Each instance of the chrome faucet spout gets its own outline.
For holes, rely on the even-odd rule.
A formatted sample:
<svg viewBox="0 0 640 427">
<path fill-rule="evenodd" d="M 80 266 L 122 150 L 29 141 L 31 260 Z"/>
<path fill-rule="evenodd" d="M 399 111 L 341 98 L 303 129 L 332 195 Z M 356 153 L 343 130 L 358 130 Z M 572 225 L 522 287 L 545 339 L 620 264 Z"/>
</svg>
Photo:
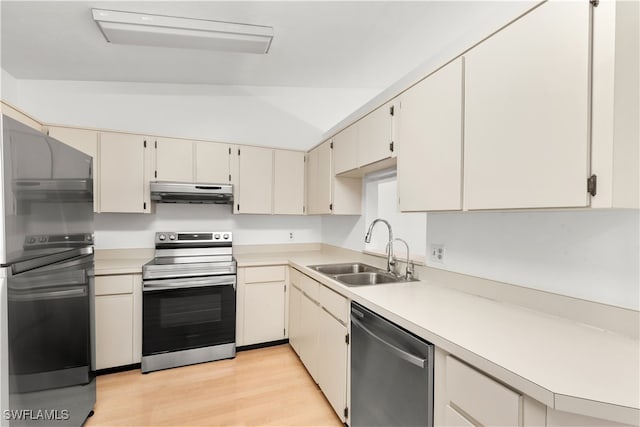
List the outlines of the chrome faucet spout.
<svg viewBox="0 0 640 427">
<path fill-rule="evenodd" d="M 412 263 L 410 259 L 410 252 L 408 243 L 403 239 L 399 238 L 395 238 L 394 241 L 398 241 L 403 243 L 405 245 L 407 253 L 406 261 L 405 278 L 407 280 L 409 280 L 413 274 L 413 268 Z"/>
<path fill-rule="evenodd" d="M 365 243 L 370 243 L 371 239 L 372 231 L 375 225 L 379 222 L 381 222 L 387 226 L 389 234 L 387 257 L 387 271 L 390 272 L 392 271 L 392 265 L 394 264 L 393 247 L 393 235 L 392 228 L 389 222 L 381 218 L 377 218 L 370 224 L 367 232 L 365 236 Z"/>
</svg>

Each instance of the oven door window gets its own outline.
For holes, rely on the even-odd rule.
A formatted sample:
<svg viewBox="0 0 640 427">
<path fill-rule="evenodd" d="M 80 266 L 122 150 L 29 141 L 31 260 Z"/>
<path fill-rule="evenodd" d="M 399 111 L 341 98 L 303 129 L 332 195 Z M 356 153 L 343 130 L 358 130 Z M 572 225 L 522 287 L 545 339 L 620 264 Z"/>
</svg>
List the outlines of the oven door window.
<svg viewBox="0 0 640 427">
<path fill-rule="evenodd" d="M 184 350 L 221 344 L 231 343 L 235 341 L 235 291 L 232 285 L 173 289 L 169 290 L 145 291 L 143 295 L 143 355 L 147 355 Z"/>
</svg>

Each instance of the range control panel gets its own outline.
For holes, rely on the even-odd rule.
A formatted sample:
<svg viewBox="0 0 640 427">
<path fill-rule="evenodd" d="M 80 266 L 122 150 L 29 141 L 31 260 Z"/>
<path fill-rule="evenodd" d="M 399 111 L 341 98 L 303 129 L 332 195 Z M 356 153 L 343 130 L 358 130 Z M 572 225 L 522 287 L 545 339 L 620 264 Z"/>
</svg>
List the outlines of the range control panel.
<svg viewBox="0 0 640 427">
<path fill-rule="evenodd" d="M 155 238 L 155 245 L 165 243 L 173 243 L 177 245 L 199 243 L 205 245 L 208 243 L 218 243 L 223 242 L 228 243 L 232 243 L 232 232 L 157 232 Z"/>
</svg>

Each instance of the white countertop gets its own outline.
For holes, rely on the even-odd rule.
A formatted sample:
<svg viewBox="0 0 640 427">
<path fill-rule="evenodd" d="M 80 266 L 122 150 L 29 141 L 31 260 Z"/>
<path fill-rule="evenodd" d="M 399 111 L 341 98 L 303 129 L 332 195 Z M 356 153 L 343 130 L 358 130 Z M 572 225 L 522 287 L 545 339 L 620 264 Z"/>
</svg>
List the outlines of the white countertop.
<svg viewBox="0 0 640 427">
<path fill-rule="evenodd" d="M 307 267 L 308 265 L 352 261 L 336 255 L 328 255 L 320 251 L 307 253 L 251 254 L 237 256 L 239 267 L 281 264 L 289 264 L 332 289 L 367 307 L 514 388 L 555 409 L 630 424 L 637 424 L 640 417 L 640 346 L 637 340 L 582 324 L 574 321 L 525 308 L 461 292 L 431 281 L 358 287 L 347 287 Z"/>
<path fill-rule="evenodd" d="M 239 267 L 275 265 L 290 265 L 334 290 L 365 306 L 512 387 L 555 409 L 630 424 L 638 424 L 640 417 L 640 345 L 637 340 L 570 320 L 523 307 L 465 293 L 447 287 L 440 283 L 426 280 L 411 283 L 387 284 L 364 287 L 347 287 L 307 267 L 308 265 L 356 261 L 343 255 L 316 251 L 235 255 Z M 141 266 L 151 258 L 134 255 L 126 258 L 96 259 L 96 275 L 141 273 Z"/>
</svg>

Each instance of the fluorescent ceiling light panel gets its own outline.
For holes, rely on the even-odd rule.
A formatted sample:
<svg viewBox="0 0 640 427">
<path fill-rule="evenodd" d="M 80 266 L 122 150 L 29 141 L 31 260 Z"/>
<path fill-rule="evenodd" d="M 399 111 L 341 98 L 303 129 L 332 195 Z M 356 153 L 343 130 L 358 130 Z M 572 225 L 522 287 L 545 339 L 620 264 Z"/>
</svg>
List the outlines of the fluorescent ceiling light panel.
<svg viewBox="0 0 640 427">
<path fill-rule="evenodd" d="M 215 50 L 246 53 L 257 53 L 264 54 L 268 52 L 273 36 L 273 27 L 185 18 L 117 11 L 92 9 L 94 19 L 107 41 L 111 43 L 163 47 Z"/>
</svg>

